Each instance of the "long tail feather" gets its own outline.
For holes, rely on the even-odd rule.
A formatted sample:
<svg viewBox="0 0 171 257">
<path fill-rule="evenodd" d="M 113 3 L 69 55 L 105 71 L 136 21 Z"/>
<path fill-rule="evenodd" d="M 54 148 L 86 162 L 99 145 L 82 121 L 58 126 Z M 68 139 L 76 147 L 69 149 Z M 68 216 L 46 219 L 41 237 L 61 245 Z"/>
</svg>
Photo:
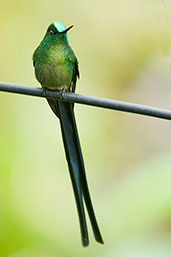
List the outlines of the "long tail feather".
<svg viewBox="0 0 171 257">
<path fill-rule="evenodd" d="M 78 153 L 81 169 L 80 168 L 81 182 L 83 194 L 87 209 L 90 219 L 93 231 L 96 241 L 103 244 L 104 243 L 96 220 L 95 214 L 92 203 L 88 187 L 88 184 L 86 176 L 84 163 L 81 148 L 78 133 L 75 119 L 74 114 L 74 113 L 71 109 L 72 121 L 73 127 L 75 135 L 76 141 L 76 145 L 78 149 L 77 153 Z"/>
<path fill-rule="evenodd" d="M 74 191 L 76 200 L 79 217 L 82 237 L 82 241 L 84 246 L 88 245 L 88 235 L 84 209 L 82 197 L 83 194 L 87 209 L 90 219 L 95 238 L 99 243 L 103 243 L 103 241 L 96 219 L 93 207 L 91 200 L 89 191 L 86 177 L 85 170 L 78 133 L 74 114 L 73 109 L 73 104 L 64 102 L 60 102 L 53 100 L 47 100 L 51 108 L 60 120 L 65 150 L 69 168 Z"/>
</svg>

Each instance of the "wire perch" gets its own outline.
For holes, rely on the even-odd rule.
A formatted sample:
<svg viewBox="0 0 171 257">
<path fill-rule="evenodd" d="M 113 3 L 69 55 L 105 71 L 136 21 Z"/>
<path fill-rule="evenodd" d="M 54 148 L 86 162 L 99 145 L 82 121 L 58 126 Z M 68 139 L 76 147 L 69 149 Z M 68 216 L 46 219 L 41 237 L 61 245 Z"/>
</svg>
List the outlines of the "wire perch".
<svg viewBox="0 0 171 257">
<path fill-rule="evenodd" d="M 159 118 L 169 120 L 171 120 L 171 111 L 169 110 L 143 105 L 126 102 L 109 99 L 102 98 L 77 94 L 69 92 L 65 92 L 62 99 L 58 99 L 56 95 L 57 95 L 55 91 L 46 90 L 46 97 L 44 94 L 43 89 L 30 86 L 21 85 L 15 84 L 10 83 L 0 82 L 0 91 L 8 92 L 27 95 L 39 97 L 45 97 L 53 99 L 57 99 L 60 101 L 73 102 L 77 103 L 82 104 L 99 107 L 109 109 L 126 112 L 132 113 Z"/>
</svg>

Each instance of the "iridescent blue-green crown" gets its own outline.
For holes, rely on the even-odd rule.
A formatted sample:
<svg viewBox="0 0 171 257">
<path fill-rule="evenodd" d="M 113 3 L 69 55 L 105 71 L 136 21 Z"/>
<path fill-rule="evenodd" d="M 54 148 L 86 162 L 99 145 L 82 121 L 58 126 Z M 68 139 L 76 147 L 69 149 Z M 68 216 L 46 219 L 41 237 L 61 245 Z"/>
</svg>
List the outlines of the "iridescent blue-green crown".
<svg viewBox="0 0 171 257">
<path fill-rule="evenodd" d="M 54 27 L 56 28 L 59 33 L 60 31 L 60 33 L 65 31 L 66 29 L 66 27 L 61 23 L 57 21 L 53 22 Z"/>
</svg>

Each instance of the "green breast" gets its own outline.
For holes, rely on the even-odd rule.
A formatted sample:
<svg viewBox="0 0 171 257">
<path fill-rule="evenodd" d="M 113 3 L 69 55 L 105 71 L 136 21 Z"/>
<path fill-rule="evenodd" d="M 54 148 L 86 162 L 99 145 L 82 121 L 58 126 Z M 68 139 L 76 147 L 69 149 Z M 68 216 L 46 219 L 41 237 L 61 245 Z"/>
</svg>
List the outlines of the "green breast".
<svg viewBox="0 0 171 257">
<path fill-rule="evenodd" d="M 36 50 L 33 56 L 33 58 L 35 69 L 35 76 L 42 86 L 42 87 L 54 90 L 60 90 L 65 86 L 67 86 L 68 90 L 69 90 L 71 84 L 73 73 L 73 62 L 71 61 L 73 57 L 72 54 L 73 53 L 69 45 L 67 46 L 61 44 L 56 46 L 51 47 L 47 47 L 43 45 L 40 44 L 40 45 Z"/>
</svg>

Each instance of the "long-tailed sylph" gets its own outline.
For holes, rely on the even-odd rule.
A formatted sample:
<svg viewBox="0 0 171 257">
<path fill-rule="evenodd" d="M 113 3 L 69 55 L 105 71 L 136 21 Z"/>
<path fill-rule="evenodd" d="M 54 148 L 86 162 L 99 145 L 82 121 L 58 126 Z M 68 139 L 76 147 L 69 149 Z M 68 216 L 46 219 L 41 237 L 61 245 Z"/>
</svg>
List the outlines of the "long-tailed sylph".
<svg viewBox="0 0 171 257">
<path fill-rule="evenodd" d="M 63 90 L 75 92 L 77 78 L 79 78 L 78 62 L 76 57 L 68 42 L 67 33 L 72 26 L 66 29 L 62 23 L 56 21 L 50 25 L 42 41 L 33 54 L 33 63 L 35 70 L 35 76 L 44 89 L 56 90 L 60 91 Z M 56 100 L 47 99 L 48 102 L 52 110 L 59 119 L 60 121 L 61 128 L 64 146 L 70 174 L 76 201 L 80 225 L 83 246 L 87 246 L 89 243 L 88 234 L 83 201 L 84 200 L 88 212 L 95 238 L 100 243 L 104 243 L 100 233 L 93 208 L 88 187 L 85 171 L 84 163 L 75 119 L 74 112 L 74 105 L 75 104 Z"/>
</svg>

